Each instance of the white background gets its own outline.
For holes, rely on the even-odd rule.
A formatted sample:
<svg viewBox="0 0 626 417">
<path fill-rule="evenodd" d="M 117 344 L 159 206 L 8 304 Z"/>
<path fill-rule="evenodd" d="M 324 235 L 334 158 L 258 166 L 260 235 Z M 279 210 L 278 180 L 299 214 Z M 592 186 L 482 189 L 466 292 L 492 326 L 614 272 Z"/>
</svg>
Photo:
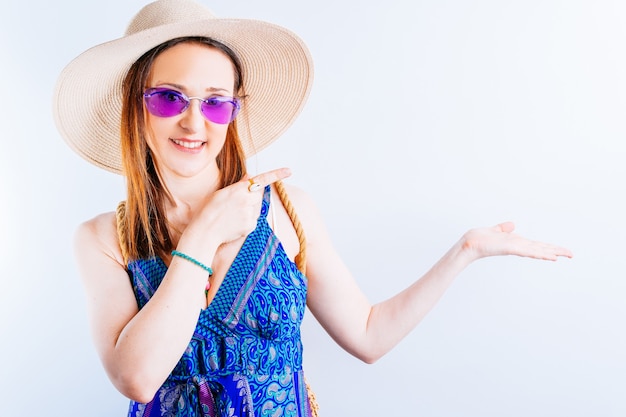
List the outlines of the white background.
<svg viewBox="0 0 626 417">
<path fill-rule="evenodd" d="M 289 181 L 307 190 L 319 205 L 338 249 L 372 302 L 384 300 L 417 279 L 469 228 L 514 220 L 520 234 L 570 247 L 576 258 L 552 263 L 510 257 L 482 260 L 465 270 L 437 306 L 399 346 L 373 366 L 363 364 L 338 348 L 309 315 L 304 327 L 305 370 L 325 416 L 626 416 L 626 285 L 625 279 L 626 223 L 626 3 L 620 0 L 328 1 L 306 2 L 242 0 L 206 3 L 218 16 L 266 19 L 294 30 L 308 43 L 316 64 L 316 79 L 308 105 L 296 123 L 276 144 L 250 161 L 251 172 L 286 165 L 295 173 Z M 124 196 L 123 179 L 94 167 L 73 154 L 55 131 L 50 108 L 54 83 L 63 66 L 88 47 L 119 37 L 143 0 L 96 1 L 5 1 L 0 29 L 2 149 L 0 153 L 0 335 L 0 414 L 10 416 L 125 416 L 127 401 L 110 385 L 91 344 L 84 297 L 72 255 L 72 235 L 78 223 L 113 208 Z"/>
</svg>

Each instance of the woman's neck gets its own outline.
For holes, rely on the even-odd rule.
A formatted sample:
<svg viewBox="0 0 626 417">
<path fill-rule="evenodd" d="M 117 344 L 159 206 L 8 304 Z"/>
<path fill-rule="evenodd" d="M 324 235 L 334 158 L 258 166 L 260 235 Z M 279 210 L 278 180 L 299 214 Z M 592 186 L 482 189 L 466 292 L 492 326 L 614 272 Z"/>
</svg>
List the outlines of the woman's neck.
<svg viewBox="0 0 626 417">
<path fill-rule="evenodd" d="M 168 221 L 175 225 L 184 227 L 209 197 L 219 188 L 220 179 L 219 170 L 211 175 L 207 173 L 187 178 L 176 176 L 161 175 L 161 180 L 164 184 L 169 192 L 170 199 L 166 204 Z"/>
</svg>

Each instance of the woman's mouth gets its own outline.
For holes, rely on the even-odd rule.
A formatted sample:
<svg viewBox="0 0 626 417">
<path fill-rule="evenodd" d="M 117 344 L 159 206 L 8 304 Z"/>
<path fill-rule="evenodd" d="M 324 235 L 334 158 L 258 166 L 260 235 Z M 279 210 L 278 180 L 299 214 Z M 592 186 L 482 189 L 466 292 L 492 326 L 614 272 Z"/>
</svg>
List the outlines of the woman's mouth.
<svg viewBox="0 0 626 417">
<path fill-rule="evenodd" d="M 189 151 L 199 150 L 206 142 L 198 140 L 176 139 L 170 139 L 175 145 Z"/>
</svg>

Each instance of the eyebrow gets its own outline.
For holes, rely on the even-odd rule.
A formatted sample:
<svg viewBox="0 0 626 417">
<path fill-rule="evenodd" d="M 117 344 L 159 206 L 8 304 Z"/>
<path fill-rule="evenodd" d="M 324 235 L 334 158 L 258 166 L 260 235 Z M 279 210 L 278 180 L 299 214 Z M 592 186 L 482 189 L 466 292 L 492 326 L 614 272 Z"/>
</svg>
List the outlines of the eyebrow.
<svg viewBox="0 0 626 417">
<path fill-rule="evenodd" d="M 210 93 L 225 92 L 223 93 L 232 94 L 229 90 L 221 88 L 215 87 L 208 87 L 205 91 L 205 92 Z M 184 91 L 187 89 L 183 86 L 175 83 L 163 82 L 165 83 L 157 83 L 157 85 L 163 86 L 163 85 L 172 87 L 179 90 Z"/>
</svg>

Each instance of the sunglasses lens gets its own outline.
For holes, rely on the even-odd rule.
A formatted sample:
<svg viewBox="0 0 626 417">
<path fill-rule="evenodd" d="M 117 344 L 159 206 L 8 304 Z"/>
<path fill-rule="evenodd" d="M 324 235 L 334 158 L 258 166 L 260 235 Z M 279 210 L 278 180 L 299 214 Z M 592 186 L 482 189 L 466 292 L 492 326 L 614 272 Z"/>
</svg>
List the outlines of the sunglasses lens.
<svg viewBox="0 0 626 417">
<path fill-rule="evenodd" d="M 223 97 L 212 97 L 214 98 L 209 98 L 203 101 L 201 105 L 201 110 L 204 116 L 210 121 L 219 124 L 228 124 L 235 118 L 239 109 L 238 103 L 236 99 Z"/>
<path fill-rule="evenodd" d="M 189 101 L 178 92 L 171 90 L 148 90 L 144 95 L 147 110 L 152 114 L 159 117 L 170 117 L 182 113 L 187 108 Z"/>
</svg>

